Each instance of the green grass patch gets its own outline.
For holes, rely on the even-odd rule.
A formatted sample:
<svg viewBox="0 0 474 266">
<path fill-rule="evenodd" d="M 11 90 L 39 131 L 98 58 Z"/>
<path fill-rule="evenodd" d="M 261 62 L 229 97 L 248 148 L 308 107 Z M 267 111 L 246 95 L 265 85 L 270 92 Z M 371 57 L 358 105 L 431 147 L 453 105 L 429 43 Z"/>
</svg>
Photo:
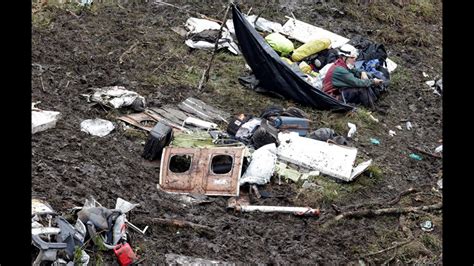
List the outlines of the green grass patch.
<svg viewBox="0 0 474 266">
<path fill-rule="evenodd" d="M 147 139 L 147 135 L 144 131 L 140 130 L 138 130 L 130 128 L 124 131 L 123 135 L 130 139 L 134 140 L 135 139 L 145 140 Z"/>
<path fill-rule="evenodd" d="M 423 234 L 421 237 L 420 241 L 426 248 L 434 253 L 438 253 L 441 252 L 442 248 L 442 244 L 440 239 L 434 235 L 430 234 Z"/>
<path fill-rule="evenodd" d="M 437 11 L 435 7 L 435 3 L 433 3 L 437 1 L 429 0 L 414 0 L 408 5 L 407 9 L 414 14 L 415 14 L 416 17 L 424 19 L 426 22 L 430 22 L 431 23 L 436 21 L 440 18 L 436 17 L 440 15 Z"/>
<path fill-rule="evenodd" d="M 76 246 L 74 252 L 74 258 L 73 260 L 75 265 L 82 266 L 82 262 L 81 264 L 82 258 L 82 249 L 78 246 Z"/>
<path fill-rule="evenodd" d="M 311 206 L 319 206 L 323 205 L 328 206 L 333 203 L 342 202 L 349 197 L 361 189 L 362 189 L 376 185 L 383 177 L 383 172 L 377 165 L 371 165 L 367 170 L 353 181 L 347 183 L 338 181 L 331 177 L 319 175 L 319 176 L 310 176 L 307 181 L 317 185 L 317 187 L 303 189 L 302 186 L 305 180 L 299 180 L 296 185 L 301 188 L 296 198 L 296 204 L 305 204 Z"/>
<path fill-rule="evenodd" d="M 45 29 L 49 27 L 52 21 L 53 14 L 50 8 L 46 7 L 47 8 L 43 8 L 37 12 L 32 14 L 32 27 L 41 29 Z"/>
</svg>

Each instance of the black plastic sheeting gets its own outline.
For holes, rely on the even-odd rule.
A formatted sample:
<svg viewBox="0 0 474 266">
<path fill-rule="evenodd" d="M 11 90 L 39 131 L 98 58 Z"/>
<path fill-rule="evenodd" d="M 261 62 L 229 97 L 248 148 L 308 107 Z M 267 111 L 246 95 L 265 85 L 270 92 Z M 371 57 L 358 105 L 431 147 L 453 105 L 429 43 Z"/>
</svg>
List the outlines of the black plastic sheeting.
<svg viewBox="0 0 474 266">
<path fill-rule="evenodd" d="M 294 72 L 265 41 L 263 37 L 253 28 L 234 4 L 232 6 L 233 22 L 237 39 L 242 53 L 247 63 L 251 68 L 254 74 L 260 82 L 259 85 L 268 90 L 272 91 L 285 97 L 321 110 L 348 111 L 354 109 L 354 107 L 343 103 L 315 88 L 308 83 Z"/>
</svg>

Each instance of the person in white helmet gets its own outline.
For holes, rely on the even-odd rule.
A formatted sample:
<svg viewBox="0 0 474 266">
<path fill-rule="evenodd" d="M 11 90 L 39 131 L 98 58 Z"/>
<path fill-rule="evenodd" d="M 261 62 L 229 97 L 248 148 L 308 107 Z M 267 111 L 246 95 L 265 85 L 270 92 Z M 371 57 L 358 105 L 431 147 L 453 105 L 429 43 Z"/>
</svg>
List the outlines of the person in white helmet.
<svg viewBox="0 0 474 266">
<path fill-rule="evenodd" d="M 357 49 L 351 45 L 345 44 L 339 48 L 339 54 L 340 58 L 336 60 L 332 66 L 328 70 L 323 80 L 323 91 L 333 97 L 347 103 L 360 104 L 371 107 L 373 106 L 373 102 L 376 97 L 370 87 L 373 85 L 378 85 L 382 84 L 383 80 L 377 79 L 369 79 L 367 73 L 357 70 L 354 66 L 358 53 Z"/>
</svg>

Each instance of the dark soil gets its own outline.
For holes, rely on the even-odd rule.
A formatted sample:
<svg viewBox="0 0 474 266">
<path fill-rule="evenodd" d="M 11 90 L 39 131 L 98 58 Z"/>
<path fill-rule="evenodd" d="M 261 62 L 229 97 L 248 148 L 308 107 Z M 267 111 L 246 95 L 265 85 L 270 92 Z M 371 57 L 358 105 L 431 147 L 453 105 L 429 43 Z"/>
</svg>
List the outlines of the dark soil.
<svg viewBox="0 0 474 266">
<path fill-rule="evenodd" d="M 390 90 L 378 103 L 386 112 L 373 112 L 379 123 L 358 124 L 357 138 L 351 144 L 359 149 L 359 156 L 364 159 L 373 158 L 375 167 L 352 184 L 340 184 L 326 178 L 327 186 L 338 191 L 302 191 L 299 185 L 276 180 L 261 189 L 272 193 L 273 198 L 253 199 L 253 204 L 286 206 L 307 205 L 321 208 L 321 218 L 259 213 L 241 214 L 226 210 L 227 197 L 214 197 L 212 203 L 192 206 L 183 204 L 174 197 L 158 190 L 159 168 L 140 158 L 147 134 L 119 127 L 111 134 L 102 138 L 90 136 L 80 130 L 79 124 L 83 120 L 97 117 L 117 122 L 116 116 L 129 110 L 111 110 L 89 105 L 81 95 L 90 92 L 90 88 L 121 85 L 144 96 L 151 107 L 177 103 L 192 95 L 234 114 L 243 112 L 257 114 L 268 105 L 297 106 L 307 111 L 315 122 L 314 129 L 360 118 L 357 114 L 336 114 L 320 111 L 246 90 L 238 84 L 237 78 L 245 72 L 244 59 L 221 52 L 217 57 L 208 86 L 201 92 L 197 91 L 198 80 L 210 57 L 210 52 L 188 50 L 180 36 L 170 28 L 182 25 L 193 14 L 151 1 L 147 3 L 134 2 L 122 5 L 95 5 L 91 10 L 78 8 L 73 5 L 40 7 L 34 3 L 32 35 L 32 101 L 41 101 L 37 108 L 62 112 L 56 128 L 32 135 L 32 196 L 45 199 L 61 214 L 76 206 L 82 206 L 86 197 L 91 195 L 106 207 L 114 208 L 117 196 L 141 205 L 128 215 L 130 221 L 141 227 L 151 225 L 147 235 L 143 236 L 131 231 L 132 245 L 145 264 L 164 263 L 164 254 L 171 253 L 229 262 L 286 264 L 343 263 L 359 263 L 359 259 L 368 262 L 439 263 L 442 258 L 441 246 L 442 225 L 441 212 L 404 214 L 405 224 L 400 224 L 399 215 L 344 219 L 337 223 L 324 226 L 336 214 L 332 203 L 344 210 L 359 204 L 379 203 L 381 207 L 411 186 L 424 193 L 405 195 L 396 206 L 402 207 L 428 205 L 441 201 L 441 193 L 433 190 L 442 174 L 442 159 L 424 155 L 421 161 L 411 159 L 409 145 L 432 151 L 442 142 L 442 97 L 432 93 L 424 82 L 442 73 L 441 1 L 416 1 L 403 7 L 390 3 L 365 6 L 356 4 L 292 2 L 288 4 L 273 1 L 240 5 L 245 14 L 252 6 L 252 13 L 283 24 L 292 11 L 299 20 L 323 27 L 351 39 L 360 36 L 385 44 L 391 58 L 399 64 L 393 75 Z M 212 1 L 202 2 L 198 5 L 171 1 L 183 8 L 218 19 L 222 18 L 226 4 Z M 188 228 L 177 228 L 140 222 L 152 217 L 181 219 L 213 228 L 214 232 L 203 232 Z M 404 241 L 408 238 L 401 225 L 407 226 L 415 238 L 410 244 L 371 256 L 364 256 Z M 102 256 L 106 264 L 116 263 L 113 252 L 91 252 L 93 265 Z M 418 224 L 427 219 L 433 221 L 435 228 L 433 232 L 423 232 Z M 370 137 L 379 138 L 381 145 L 371 145 Z M 411 131 L 405 130 L 405 120 L 414 124 Z M 398 133 L 393 138 L 387 134 L 390 129 Z M 348 129 L 345 125 L 338 133 L 345 134 Z M 423 77 L 422 72 L 429 74 L 430 78 Z M 125 52 L 137 42 L 134 49 Z M 400 124 L 404 130 L 395 129 Z"/>
</svg>

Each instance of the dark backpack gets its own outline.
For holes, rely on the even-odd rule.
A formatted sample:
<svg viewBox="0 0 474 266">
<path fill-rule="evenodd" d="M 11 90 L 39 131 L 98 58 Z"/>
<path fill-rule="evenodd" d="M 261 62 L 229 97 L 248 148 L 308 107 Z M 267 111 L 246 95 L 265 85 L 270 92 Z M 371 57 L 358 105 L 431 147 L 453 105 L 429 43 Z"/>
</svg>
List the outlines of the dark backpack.
<svg viewBox="0 0 474 266">
<path fill-rule="evenodd" d="M 267 144 L 274 143 L 278 146 L 278 131 L 274 126 L 273 127 L 269 121 L 264 119 L 265 120 L 262 120 L 261 124 L 257 129 L 252 136 L 251 141 L 256 150 L 257 149 Z"/>
<path fill-rule="evenodd" d="M 252 118 L 253 118 L 253 115 L 249 114 L 241 114 L 239 115 L 234 117 L 229 123 L 227 129 L 227 133 L 233 136 L 235 136 L 235 135 L 241 126 Z"/>
</svg>

